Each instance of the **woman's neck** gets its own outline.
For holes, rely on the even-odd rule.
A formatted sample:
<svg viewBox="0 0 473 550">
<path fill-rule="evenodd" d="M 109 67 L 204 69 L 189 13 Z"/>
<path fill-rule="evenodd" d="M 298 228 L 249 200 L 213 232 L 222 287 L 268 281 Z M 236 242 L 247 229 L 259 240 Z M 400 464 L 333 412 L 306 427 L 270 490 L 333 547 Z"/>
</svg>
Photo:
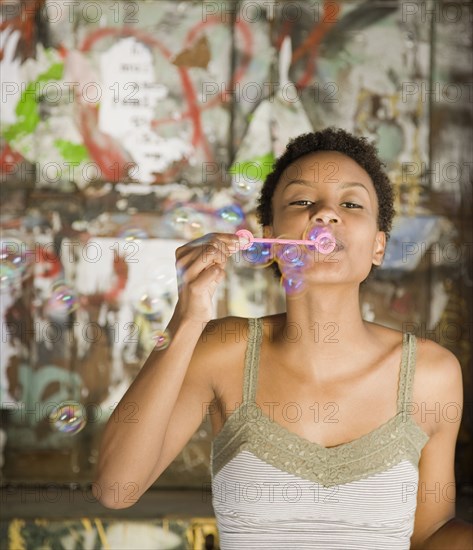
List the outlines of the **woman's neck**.
<svg viewBox="0 0 473 550">
<path fill-rule="evenodd" d="M 299 296 L 290 296 L 286 298 L 286 314 L 281 316 L 281 321 L 276 328 L 274 337 L 275 345 L 292 363 L 314 372 L 323 365 L 341 368 L 347 363 L 347 358 L 354 356 L 372 343 L 372 334 L 367 323 L 363 319 L 360 312 L 359 291 L 358 285 L 335 285 L 319 286 L 314 290 L 310 290 Z"/>
</svg>

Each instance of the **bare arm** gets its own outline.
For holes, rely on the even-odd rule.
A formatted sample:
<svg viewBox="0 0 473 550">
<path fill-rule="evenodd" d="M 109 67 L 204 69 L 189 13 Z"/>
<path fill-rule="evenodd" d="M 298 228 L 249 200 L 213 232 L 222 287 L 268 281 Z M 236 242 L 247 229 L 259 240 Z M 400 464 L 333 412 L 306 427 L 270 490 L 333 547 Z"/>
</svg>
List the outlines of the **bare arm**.
<svg viewBox="0 0 473 550">
<path fill-rule="evenodd" d="M 103 433 L 95 482 L 93 488 L 96 498 L 107 507 L 120 508 L 133 505 L 155 480 L 159 473 L 156 468 L 162 449 L 169 422 L 185 378 L 196 378 L 200 365 L 194 362 L 193 369 L 189 367 L 194 351 L 202 332 L 203 325 L 182 319 L 176 311 L 168 326 L 171 336 L 170 344 L 166 349 L 152 351 L 136 378 L 115 409 L 109 420 Z M 200 368 L 201 384 L 193 384 L 198 401 L 210 401 L 213 395 L 209 379 L 205 384 L 206 374 Z M 197 415 L 189 403 L 188 420 L 185 429 L 190 438 L 202 421 L 203 416 Z M 199 414 L 202 408 L 199 403 Z"/>
<path fill-rule="evenodd" d="M 473 526 L 455 518 L 455 486 L 454 467 L 455 447 L 460 425 L 463 402 L 462 376 L 461 367 L 457 359 L 451 352 L 434 344 L 430 344 L 431 351 L 429 357 L 430 368 L 429 377 L 429 388 L 426 392 L 425 410 L 432 411 L 439 410 L 436 431 L 423 450 L 419 466 L 419 478 L 417 504 L 414 531 L 411 540 L 411 550 L 437 550 L 444 549 L 473 550 Z"/>
<path fill-rule="evenodd" d="M 111 508 L 125 508 L 134 504 L 182 449 L 201 424 L 206 414 L 206 405 L 213 401 L 212 366 L 215 362 L 210 353 L 213 348 L 211 341 L 200 339 L 203 329 L 211 319 L 213 294 L 224 277 L 224 267 L 238 240 L 234 234 L 209 234 L 176 249 L 176 266 L 179 279 L 179 299 L 172 318 L 167 327 L 171 337 L 169 346 L 165 349 L 152 351 L 136 378 L 110 417 L 103 435 L 93 492 L 95 497 L 104 505 Z"/>
<path fill-rule="evenodd" d="M 457 518 L 452 518 L 438 529 L 426 540 L 422 546 L 422 550 L 443 550 L 447 548 L 450 550 L 473 550 L 473 525 Z"/>
</svg>

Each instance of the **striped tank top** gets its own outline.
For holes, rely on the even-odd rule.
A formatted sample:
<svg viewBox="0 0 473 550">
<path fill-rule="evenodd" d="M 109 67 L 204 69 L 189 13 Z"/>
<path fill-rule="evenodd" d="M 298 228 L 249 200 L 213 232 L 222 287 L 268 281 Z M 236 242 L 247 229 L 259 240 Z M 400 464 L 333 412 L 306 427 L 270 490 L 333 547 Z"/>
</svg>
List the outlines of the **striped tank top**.
<svg viewBox="0 0 473 550">
<path fill-rule="evenodd" d="M 413 529 L 417 495 L 418 467 L 421 451 L 429 438 L 407 411 L 411 398 L 415 367 L 416 336 L 404 332 L 398 389 L 396 415 L 377 428 L 355 440 L 332 447 L 324 447 L 292 432 L 267 416 L 255 402 L 262 332 L 262 318 L 250 318 L 244 370 L 243 401 L 232 413 L 211 443 L 211 470 L 212 500 L 222 550 L 299 549 L 347 550 L 376 549 L 408 550 Z"/>
</svg>

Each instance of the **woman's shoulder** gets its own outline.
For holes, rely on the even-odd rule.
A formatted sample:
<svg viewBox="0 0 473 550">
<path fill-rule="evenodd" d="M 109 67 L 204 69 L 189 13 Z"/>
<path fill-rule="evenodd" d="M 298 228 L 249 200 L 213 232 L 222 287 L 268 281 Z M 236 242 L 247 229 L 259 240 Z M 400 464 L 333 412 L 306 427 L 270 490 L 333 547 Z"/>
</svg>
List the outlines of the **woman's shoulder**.
<svg viewBox="0 0 473 550">
<path fill-rule="evenodd" d="M 423 336 L 416 335 L 416 331 L 409 326 L 404 330 L 399 330 L 374 323 L 367 323 L 375 336 L 387 342 L 397 342 L 402 343 L 406 334 L 410 334 L 415 338 L 416 348 L 416 366 L 419 368 L 424 368 L 428 369 L 430 373 L 438 372 L 441 377 L 447 375 L 460 366 L 458 360 L 452 351 L 434 340 Z"/>
<path fill-rule="evenodd" d="M 207 323 L 203 330 L 198 344 L 204 349 L 207 355 L 212 354 L 218 356 L 223 353 L 228 357 L 234 357 L 237 353 L 238 349 L 245 349 L 248 340 L 249 318 L 231 315 L 214 319 Z"/>
<path fill-rule="evenodd" d="M 418 383 L 423 386 L 423 392 L 425 400 L 434 403 L 446 404 L 451 400 L 456 402 L 462 392 L 462 370 L 460 362 L 453 352 L 441 344 L 431 339 L 420 336 L 416 338 L 417 357 L 416 364 L 416 369 L 419 373 L 418 378 Z"/>
<path fill-rule="evenodd" d="M 373 331 L 387 341 L 389 340 L 401 342 L 406 333 L 410 333 L 415 337 L 416 349 L 414 366 L 415 370 L 412 399 L 414 409 L 420 411 L 421 418 L 425 418 L 430 425 L 429 433 L 435 433 L 439 428 L 439 419 L 445 411 L 454 406 L 461 409 L 463 402 L 463 380 L 460 362 L 453 352 L 435 340 L 427 338 L 423 335 L 416 335 L 416 330 L 398 330 L 371 323 Z"/>
<path fill-rule="evenodd" d="M 215 358 L 216 369 L 220 372 L 223 367 L 227 371 L 234 366 L 238 371 L 244 362 L 244 356 L 248 345 L 250 334 L 250 319 L 258 319 L 263 328 L 263 338 L 271 340 L 271 331 L 277 324 L 282 322 L 281 314 L 276 314 L 260 317 L 246 317 L 231 315 L 214 319 L 209 322 L 204 329 L 199 340 L 199 346 L 203 354 L 205 354 L 210 362 Z M 222 354 L 225 354 L 225 361 L 222 363 Z"/>
<path fill-rule="evenodd" d="M 207 338 L 213 337 L 217 342 L 222 340 L 222 336 L 230 335 L 235 336 L 234 340 L 238 341 L 238 338 L 241 334 L 243 329 L 249 325 L 249 318 L 231 315 L 213 319 L 209 321 L 203 331 L 203 335 L 206 335 Z"/>
</svg>

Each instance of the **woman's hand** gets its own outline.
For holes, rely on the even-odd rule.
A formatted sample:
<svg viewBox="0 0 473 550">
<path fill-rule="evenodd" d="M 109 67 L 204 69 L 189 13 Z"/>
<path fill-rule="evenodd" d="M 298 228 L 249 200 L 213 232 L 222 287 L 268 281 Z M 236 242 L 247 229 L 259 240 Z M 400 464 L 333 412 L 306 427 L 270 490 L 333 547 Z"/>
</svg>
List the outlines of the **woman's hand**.
<svg viewBox="0 0 473 550">
<path fill-rule="evenodd" d="M 178 283 L 178 302 L 175 309 L 179 311 L 180 317 L 201 323 L 208 323 L 212 318 L 213 309 L 212 298 L 217 288 L 225 276 L 225 266 L 229 256 L 239 250 L 239 239 L 237 235 L 229 233 L 209 233 L 182 246 L 177 248 L 175 252 Z"/>
</svg>

